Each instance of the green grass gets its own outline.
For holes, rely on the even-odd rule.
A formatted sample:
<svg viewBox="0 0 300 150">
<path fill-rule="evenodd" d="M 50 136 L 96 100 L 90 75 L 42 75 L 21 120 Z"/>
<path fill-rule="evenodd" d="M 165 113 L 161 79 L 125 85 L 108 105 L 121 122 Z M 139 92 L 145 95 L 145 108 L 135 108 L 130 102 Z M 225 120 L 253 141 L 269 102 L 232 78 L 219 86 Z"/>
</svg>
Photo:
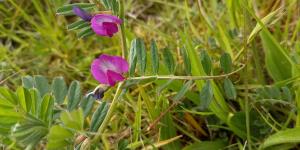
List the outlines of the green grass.
<svg viewBox="0 0 300 150">
<path fill-rule="evenodd" d="M 105 129 L 101 129 L 105 134 L 100 135 L 101 142 L 100 146 L 106 149 L 116 149 L 118 143 L 123 140 L 127 140 L 129 149 L 138 149 L 155 147 L 165 149 L 219 149 L 256 149 L 275 148 L 279 149 L 300 148 L 296 145 L 300 140 L 299 134 L 300 116 L 298 112 L 300 105 L 300 90 L 299 86 L 300 68 L 300 39 L 299 35 L 300 23 L 300 3 L 296 0 L 279 1 L 231 0 L 222 1 L 212 0 L 208 1 L 194 0 L 149 0 L 145 1 L 125 0 L 125 24 L 128 53 L 131 41 L 138 37 L 144 40 L 147 51 L 147 63 L 145 68 L 139 63 L 134 76 L 144 76 L 139 69 L 144 69 L 146 75 L 153 75 L 152 62 L 150 50 L 152 40 L 156 41 L 160 60 L 158 74 L 164 75 L 172 74 L 173 66 L 175 76 L 204 76 L 209 75 L 206 70 L 207 66 L 199 55 L 205 50 L 213 61 L 211 75 L 217 75 L 225 74 L 219 62 L 222 55 L 226 52 L 231 56 L 233 65 L 232 71 L 238 69 L 240 63 L 247 65 L 243 70 L 227 78 L 233 83 L 236 94 L 236 98 L 227 92 L 228 84 L 224 85 L 224 78 L 209 80 L 213 97 L 208 109 L 200 107 L 203 102 L 210 102 L 205 99 L 200 99 L 201 92 L 206 86 L 206 80 L 197 80 L 189 83 L 184 80 L 149 80 L 133 86 L 118 100 L 115 111 Z M 90 62 L 101 53 L 122 55 L 121 37 L 117 36 L 110 38 L 92 36 L 82 39 L 77 39 L 75 31 L 67 31 L 66 25 L 75 21 L 77 17 L 65 17 L 55 15 L 55 10 L 67 2 L 60 0 L 41 1 L 37 0 L 6 0 L 0 4 L 0 85 L 14 89 L 21 85 L 21 77 L 28 75 L 43 75 L 50 79 L 62 75 L 69 84 L 73 80 L 78 80 L 83 88 L 83 94 L 99 85 L 92 77 L 90 73 Z M 114 99 L 115 89 L 110 89 L 105 94 L 104 100 L 109 101 Z M 171 51 L 174 66 L 165 51 L 166 46 Z M 85 119 L 86 124 L 91 123 L 91 116 Z M 181 53 L 184 46 L 186 53 L 186 57 Z"/>
</svg>

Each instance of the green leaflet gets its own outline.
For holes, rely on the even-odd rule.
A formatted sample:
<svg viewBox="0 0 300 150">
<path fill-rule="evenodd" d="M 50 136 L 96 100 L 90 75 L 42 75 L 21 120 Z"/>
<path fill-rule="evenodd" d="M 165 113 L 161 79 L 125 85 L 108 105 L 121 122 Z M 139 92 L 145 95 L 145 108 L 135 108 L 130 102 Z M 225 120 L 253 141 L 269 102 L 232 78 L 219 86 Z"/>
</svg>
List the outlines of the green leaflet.
<svg viewBox="0 0 300 150">
<path fill-rule="evenodd" d="M 191 65 L 189 57 L 185 48 L 184 46 L 183 48 L 179 49 L 181 50 L 181 54 L 183 58 L 184 62 L 184 66 L 185 68 L 184 69 L 186 73 L 186 74 L 190 75 L 191 73 Z"/>
<path fill-rule="evenodd" d="M 91 111 L 94 105 L 96 99 L 91 95 L 87 96 L 89 97 L 86 97 L 81 101 L 80 106 L 81 107 L 83 111 L 84 117 L 87 117 Z"/>
<path fill-rule="evenodd" d="M 111 9 L 116 16 L 118 14 L 119 6 L 118 1 L 116 0 L 101 0 L 102 2 L 102 3 L 106 9 Z"/>
<path fill-rule="evenodd" d="M 90 131 L 95 132 L 96 132 L 101 125 L 108 111 L 109 107 L 108 103 L 104 102 L 102 102 L 94 113 L 92 117 L 91 122 Z"/>
<path fill-rule="evenodd" d="M 47 93 L 49 92 L 50 88 L 49 83 L 48 85 L 48 81 L 44 76 L 36 75 L 38 76 L 34 76 L 34 83 L 35 81 L 34 85 L 36 89 L 37 88 L 42 97 Z"/>
<path fill-rule="evenodd" d="M 224 88 L 225 94 L 228 99 L 236 99 L 237 95 L 236 90 L 232 82 L 229 78 L 225 78 L 224 83 Z"/>
<path fill-rule="evenodd" d="M 80 104 L 81 96 L 81 90 L 80 85 L 78 81 L 73 81 L 70 86 L 69 88 L 68 95 L 68 102 L 67 107 L 69 111 L 71 111 L 77 107 L 78 107 L 79 102 Z"/>
<path fill-rule="evenodd" d="M 88 26 L 84 27 L 81 31 L 78 32 L 77 37 L 80 38 L 85 38 L 89 36 L 94 34 L 94 32 L 90 26 Z"/>
<path fill-rule="evenodd" d="M 231 56 L 227 53 L 225 53 L 221 56 L 220 61 L 220 65 L 223 70 L 226 74 L 231 72 L 232 68 L 232 63 Z"/>
<path fill-rule="evenodd" d="M 16 92 L 17 96 L 18 96 L 19 102 L 21 106 L 21 107 L 25 110 L 23 111 L 30 112 L 31 106 L 32 105 L 32 101 L 30 93 L 28 90 L 22 87 L 19 87 Z"/>
<path fill-rule="evenodd" d="M 6 101 L 11 104 L 17 105 L 19 103 L 18 100 L 17 96 L 12 92 L 8 89 L 4 87 L 0 87 L 0 97 L 1 99 Z"/>
<path fill-rule="evenodd" d="M 22 77 L 22 83 L 23 87 L 27 88 L 28 89 L 35 87 L 34 86 L 34 79 L 30 76 L 26 76 Z"/>
<path fill-rule="evenodd" d="M 77 130 L 82 130 L 83 128 L 84 119 L 83 112 L 81 108 L 78 109 L 71 112 L 65 111 L 61 113 L 60 117 L 62 121 L 66 127 L 71 128 Z"/>
<path fill-rule="evenodd" d="M 63 77 L 58 77 L 54 78 L 54 79 L 52 83 L 52 92 L 55 98 L 55 102 L 59 104 L 62 104 L 64 101 L 68 91 L 66 84 Z"/>
<path fill-rule="evenodd" d="M 83 20 L 78 20 L 80 21 L 77 21 L 73 23 L 68 25 L 67 28 L 69 31 L 74 30 L 76 30 L 88 27 L 90 26 L 90 23 L 87 22 Z"/>
<path fill-rule="evenodd" d="M 211 74 L 212 66 L 212 62 L 210 57 L 206 51 L 201 51 L 200 55 L 201 63 L 206 74 L 209 75 Z"/>
<path fill-rule="evenodd" d="M 135 47 L 136 43 L 136 39 L 131 41 L 131 46 L 129 54 L 129 76 L 133 76 L 134 75 L 137 61 L 137 52 Z"/>
<path fill-rule="evenodd" d="M 29 114 L 27 114 L 24 120 L 23 120 L 18 124 L 15 125 L 14 130 L 12 130 L 12 134 L 11 136 L 17 139 L 18 143 L 25 145 L 28 147 L 32 146 L 35 147 L 35 144 L 39 143 L 41 139 L 45 137 L 48 133 L 48 128 L 46 124 L 44 124 L 44 122 L 34 117 Z"/>
<path fill-rule="evenodd" d="M 39 92 L 35 89 L 31 89 L 29 90 L 31 97 L 32 102 L 31 109 L 31 114 L 35 116 L 36 117 L 38 117 L 40 109 L 41 101 L 42 103 L 42 98 L 40 96 Z"/>
<path fill-rule="evenodd" d="M 40 108 L 39 113 L 39 118 L 42 120 L 46 123 L 51 123 L 52 119 L 53 110 L 54 102 L 54 101 L 52 97 L 53 96 L 47 95 L 46 94 L 43 98 Z"/>
<path fill-rule="evenodd" d="M 147 56 L 144 42 L 142 39 L 138 38 L 136 39 L 135 40 L 135 45 L 134 45 L 136 53 L 137 53 L 137 62 L 139 65 L 139 69 L 141 74 L 144 75 L 145 73 L 147 60 Z"/>
<path fill-rule="evenodd" d="M 155 41 L 153 39 L 151 42 L 151 49 L 150 47 L 151 51 L 151 55 L 152 69 L 152 73 L 154 74 L 158 74 L 159 66 L 159 62 L 158 49 Z"/>
<path fill-rule="evenodd" d="M 163 49 L 164 62 L 168 69 L 169 73 L 173 74 L 175 70 L 175 69 L 174 65 L 175 67 L 173 55 L 169 49 L 169 47 L 168 49 L 167 47 Z"/>
<path fill-rule="evenodd" d="M 194 81 L 189 80 L 191 81 L 186 82 L 178 92 L 172 99 L 175 101 L 177 101 L 184 97 L 187 92 L 190 88 L 193 82 Z"/>
<path fill-rule="evenodd" d="M 77 28 L 77 26 L 79 26 L 86 23 L 87 22 L 83 20 L 79 20 L 77 21 L 72 23 L 67 26 L 68 31 L 69 30 L 73 30 Z"/>
<path fill-rule="evenodd" d="M 87 11 L 88 11 L 92 10 L 95 6 L 95 4 L 87 3 L 75 3 L 71 4 L 67 4 L 57 9 L 56 14 L 59 15 L 74 15 L 74 14 L 72 10 L 74 6 L 77 6 Z"/>
<path fill-rule="evenodd" d="M 201 104 L 200 102 L 201 109 L 205 110 L 206 109 L 208 108 L 213 99 L 213 95 L 214 95 L 211 85 L 211 81 L 209 80 L 208 79 L 200 92 L 200 96 Z"/>
<path fill-rule="evenodd" d="M 133 40 L 132 39 L 130 52 L 129 55 L 129 66 L 130 64 L 129 75 L 132 76 L 133 76 L 136 66 L 136 64 L 138 64 L 140 73 L 142 75 L 144 75 L 146 70 L 147 59 L 147 55 L 145 45 L 143 40 L 139 38 L 137 38 Z"/>
<path fill-rule="evenodd" d="M 62 127 L 58 125 L 54 125 L 56 126 L 52 126 L 49 133 L 48 140 L 47 149 L 51 150 L 55 150 L 63 148 L 68 145 L 72 143 L 73 143 L 73 139 L 74 133 L 73 133 L 69 130 Z"/>
</svg>

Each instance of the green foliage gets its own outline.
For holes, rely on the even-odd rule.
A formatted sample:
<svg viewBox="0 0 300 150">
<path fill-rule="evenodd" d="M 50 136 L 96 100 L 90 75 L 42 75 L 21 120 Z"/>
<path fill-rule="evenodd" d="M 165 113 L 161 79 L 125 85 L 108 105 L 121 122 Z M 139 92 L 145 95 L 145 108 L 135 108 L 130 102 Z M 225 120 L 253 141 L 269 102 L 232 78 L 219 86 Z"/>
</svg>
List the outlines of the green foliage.
<svg viewBox="0 0 300 150">
<path fill-rule="evenodd" d="M 201 106 L 201 109 L 207 109 L 211 102 L 212 102 L 214 94 L 211 86 L 211 81 L 207 80 L 200 93 L 200 97 L 201 103 L 200 102 Z"/>
<path fill-rule="evenodd" d="M 236 99 L 237 95 L 236 90 L 231 80 L 227 78 L 224 80 L 224 88 L 225 94 L 228 99 Z"/>
<path fill-rule="evenodd" d="M 280 144 L 293 143 L 299 143 L 300 141 L 299 132 L 300 132 L 299 128 L 294 128 L 292 129 L 288 129 L 281 131 L 278 132 L 272 135 L 266 139 L 260 147 L 260 149 L 263 149 L 272 146 Z"/>
<path fill-rule="evenodd" d="M 83 114 L 82 109 L 77 109 L 79 110 L 75 110 L 71 112 L 67 111 L 62 112 L 60 116 L 60 118 L 63 123 L 66 127 L 74 129 L 74 130 L 78 130 L 79 131 L 83 129 L 83 124 L 84 118 Z"/>
<path fill-rule="evenodd" d="M 0 125 L 1 135 L 6 136 L 12 141 L 16 141 L 18 147 L 29 148 L 36 148 L 47 139 L 47 149 L 55 149 L 65 147 L 71 147 L 74 143 L 75 135 L 87 131 L 84 127 L 84 122 L 86 118 L 91 117 L 89 114 L 95 104 L 95 98 L 91 95 L 84 97 L 81 94 L 81 88 L 78 81 L 73 81 L 69 88 L 62 77 L 56 77 L 52 82 L 51 87 L 46 78 L 42 76 L 35 76 L 33 77 L 27 76 L 23 78 L 23 84 L 27 87 L 18 87 L 15 93 L 4 87 L 0 87 Z M 107 103 L 102 103 L 97 111 L 93 113 L 90 131 L 95 132 L 101 124 L 106 114 L 108 107 Z M 41 96 L 40 92 L 44 92 L 43 96 Z M 60 116 L 57 119 L 56 116 Z"/>
<path fill-rule="evenodd" d="M 224 53 L 224 55 L 223 53 L 220 59 L 220 65 L 224 72 L 226 73 L 230 73 L 232 70 L 232 61 L 230 55 L 228 53 Z"/>
<path fill-rule="evenodd" d="M 69 111 L 71 111 L 75 109 L 77 107 L 80 102 L 81 98 L 81 92 L 80 85 L 78 81 L 73 81 L 70 86 L 68 93 L 68 102 L 67 107 Z"/>
<path fill-rule="evenodd" d="M 104 103 L 101 103 L 94 113 L 91 120 L 91 124 L 90 131 L 96 132 L 102 123 L 104 119 L 104 118 L 106 115 L 109 107 L 107 106 L 109 106 L 106 102 L 102 102 Z"/>
<path fill-rule="evenodd" d="M 137 60 L 137 52 L 136 48 L 137 42 L 136 44 L 136 39 L 131 41 L 131 46 L 129 54 L 129 75 L 132 76 L 133 76 L 135 71 Z"/>
<path fill-rule="evenodd" d="M 94 33 L 90 26 L 90 23 L 80 19 L 80 20 L 74 22 L 66 26 L 69 31 L 73 30 L 77 30 L 77 37 L 80 38 L 85 38 L 89 36 L 94 35 Z M 63 6 L 58 8 L 56 12 L 57 15 L 65 15 L 63 16 L 75 15 L 72 9 L 73 9 L 74 5 L 75 6 L 79 7 L 86 11 L 90 11 L 94 10 L 96 5 L 95 4 L 87 3 L 76 3 L 72 4 L 67 4 Z"/>
<path fill-rule="evenodd" d="M 63 15 L 67 16 L 70 15 L 74 15 L 73 10 L 72 10 L 74 6 L 80 7 L 81 8 L 87 11 L 89 11 L 93 9 L 94 9 L 95 5 L 96 4 L 86 3 L 75 3 L 71 4 L 67 4 L 63 6 L 58 8 L 56 12 L 57 15 Z"/>
<path fill-rule="evenodd" d="M 29 148 L 30 147 L 35 147 L 35 145 L 39 143 L 48 133 L 48 127 L 46 123 L 41 120 L 37 118 L 36 118 L 30 114 L 27 114 L 24 119 L 14 126 L 11 135 L 12 138 L 15 138 L 18 142 L 20 144 L 25 147 Z"/>
<path fill-rule="evenodd" d="M 169 48 L 167 47 L 163 49 L 164 62 L 170 74 L 174 73 L 175 69 L 175 64 L 173 56 Z"/>
<path fill-rule="evenodd" d="M 183 98 L 191 86 L 193 82 L 191 80 L 187 82 L 186 82 L 174 97 L 173 100 L 176 101 L 177 101 Z"/>
<path fill-rule="evenodd" d="M 203 66 L 203 68 L 206 74 L 209 75 L 211 74 L 212 66 L 212 62 L 210 57 L 206 51 L 201 51 L 200 58 L 201 56 L 201 63 Z"/>
<path fill-rule="evenodd" d="M 158 74 L 159 66 L 159 60 L 158 49 L 155 41 L 153 39 L 151 42 L 151 46 L 150 50 L 151 48 L 151 52 L 152 68 L 152 73 L 154 74 Z"/>
<path fill-rule="evenodd" d="M 117 15 L 119 10 L 119 5 L 118 0 L 101 0 L 103 5 L 105 6 L 105 8 L 113 11 L 113 13 Z"/>
<path fill-rule="evenodd" d="M 91 111 L 94 105 L 96 99 L 91 95 L 90 95 L 86 97 L 81 101 L 80 106 L 81 107 L 83 111 L 84 117 L 87 117 Z"/>
<path fill-rule="evenodd" d="M 189 57 L 185 48 L 183 48 L 185 47 L 181 48 L 181 54 L 183 58 L 184 62 L 184 69 L 186 73 L 186 74 L 190 75 L 191 73 L 191 66 Z"/>
<path fill-rule="evenodd" d="M 265 60 L 266 62 L 266 66 L 269 73 L 275 81 L 279 81 L 287 79 L 291 77 L 292 77 L 292 69 L 293 67 L 291 62 L 292 62 L 288 55 L 287 55 L 285 51 L 269 32 L 270 31 L 264 31 L 264 30 L 260 33 L 263 43 L 264 49 L 266 52 Z"/>
<path fill-rule="evenodd" d="M 49 143 L 47 145 L 47 149 L 54 150 L 60 148 L 62 148 L 71 144 L 72 144 L 72 139 L 74 135 L 71 131 L 62 127 L 58 125 L 53 125 L 55 126 L 52 126 L 49 133 L 49 138 L 48 136 Z"/>
<path fill-rule="evenodd" d="M 56 101 L 56 103 L 61 104 L 63 103 L 67 94 L 67 87 L 65 82 L 63 78 L 62 77 L 58 77 L 54 79 L 52 84 L 52 88 L 51 88 Z"/>
<path fill-rule="evenodd" d="M 145 45 L 142 39 L 138 38 L 136 39 L 135 40 L 135 50 L 137 54 L 137 62 L 139 65 L 140 72 L 143 76 L 145 73 L 146 67 L 147 57 L 146 52 Z"/>
</svg>

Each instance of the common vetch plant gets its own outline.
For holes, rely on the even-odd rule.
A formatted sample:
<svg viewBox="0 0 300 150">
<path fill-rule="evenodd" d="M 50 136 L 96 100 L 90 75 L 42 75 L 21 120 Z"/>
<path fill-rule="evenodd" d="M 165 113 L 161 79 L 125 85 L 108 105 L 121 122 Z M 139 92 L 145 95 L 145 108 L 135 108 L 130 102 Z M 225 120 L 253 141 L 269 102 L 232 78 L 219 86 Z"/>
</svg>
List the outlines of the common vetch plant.
<svg viewBox="0 0 300 150">
<path fill-rule="evenodd" d="M 299 86 L 296 82 L 299 77 L 299 65 L 291 57 L 288 50 L 288 43 L 285 48 L 276 39 L 272 32 L 279 33 L 279 29 L 275 28 L 270 32 L 269 27 L 278 22 L 284 14 L 277 1 L 267 15 L 259 17 L 256 6 L 256 1 L 252 1 L 253 5 L 244 0 L 212 2 L 195 1 L 199 15 L 203 24 L 198 27 L 193 22 L 196 8 L 189 8 L 193 1 L 176 2 L 156 1 L 151 2 L 174 7 L 174 14 L 177 14 L 177 9 L 185 12 L 185 20 L 183 24 L 175 24 L 172 19 L 165 30 L 176 30 L 174 35 L 168 35 L 155 28 L 145 28 L 149 34 L 142 38 L 130 32 L 125 15 L 132 16 L 129 12 L 125 13 L 125 0 L 93 0 L 88 3 L 75 3 L 63 5 L 57 9 L 56 15 L 71 16 L 78 19 L 67 26 L 68 32 L 76 32 L 78 37 L 84 44 L 87 39 L 97 41 L 108 41 L 109 45 L 115 39 L 119 39 L 119 47 L 114 49 L 115 53 L 104 51 L 90 52 L 85 54 L 95 55 L 93 60 L 87 59 L 90 64 L 89 74 L 94 80 L 85 82 L 96 86 L 87 92 L 78 81 L 66 82 L 64 78 L 58 76 L 49 82 L 44 76 L 26 76 L 22 78 L 22 85 L 15 90 L 11 90 L 5 87 L 0 87 L 0 142 L 8 149 L 174 149 L 192 150 L 197 149 L 285 149 L 296 148 L 299 141 L 299 116 L 298 112 Z M 220 12 L 215 19 L 207 16 L 212 13 L 204 8 L 211 7 L 218 8 Z M 250 17 L 256 23 L 250 31 L 245 30 Z M 160 37 L 150 38 L 150 31 L 155 32 L 165 40 L 159 41 Z M 289 8 L 292 8 L 296 1 L 289 1 Z M 264 52 L 258 52 L 257 47 L 263 47 Z M 259 64 L 264 56 L 264 68 Z M 286 23 L 293 19 L 289 13 Z M 295 30 L 299 30 L 299 23 L 295 23 Z M 291 39 L 295 39 L 297 32 L 293 32 Z M 207 28 L 208 35 L 202 35 Z M 228 19 L 222 15 L 228 13 Z M 258 77 L 250 77 L 256 73 Z M 257 42 L 260 36 L 261 43 Z M 225 6 L 229 11 L 224 11 Z M 258 79 L 260 84 L 255 84 Z M 287 28 L 285 32 L 290 33 Z M 295 51 L 299 52 L 296 46 Z"/>
</svg>

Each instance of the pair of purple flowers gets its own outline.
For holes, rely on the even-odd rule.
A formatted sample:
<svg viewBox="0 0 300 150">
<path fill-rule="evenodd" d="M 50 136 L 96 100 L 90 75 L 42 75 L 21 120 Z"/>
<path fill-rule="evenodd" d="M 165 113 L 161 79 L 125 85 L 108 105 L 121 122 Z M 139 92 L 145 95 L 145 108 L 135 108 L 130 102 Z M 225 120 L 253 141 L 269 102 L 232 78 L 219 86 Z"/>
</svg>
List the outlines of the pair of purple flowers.
<svg viewBox="0 0 300 150">
<path fill-rule="evenodd" d="M 94 78 L 101 83 L 104 84 L 111 86 L 114 86 L 117 82 L 122 81 L 125 79 L 122 74 L 128 72 L 129 66 L 126 60 L 121 57 L 117 56 L 113 56 L 102 54 L 96 59 L 92 62 L 91 68 L 91 72 Z M 102 14 L 92 15 L 80 8 L 75 6 L 73 9 L 74 14 L 75 14 L 84 20 L 91 23 L 91 27 L 92 29 L 97 35 L 104 36 L 112 37 L 114 34 L 118 32 L 118 25 L 122 23 L 122 20 L 115 16 L 106 14 Z"/>
</svg>

